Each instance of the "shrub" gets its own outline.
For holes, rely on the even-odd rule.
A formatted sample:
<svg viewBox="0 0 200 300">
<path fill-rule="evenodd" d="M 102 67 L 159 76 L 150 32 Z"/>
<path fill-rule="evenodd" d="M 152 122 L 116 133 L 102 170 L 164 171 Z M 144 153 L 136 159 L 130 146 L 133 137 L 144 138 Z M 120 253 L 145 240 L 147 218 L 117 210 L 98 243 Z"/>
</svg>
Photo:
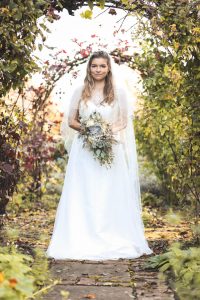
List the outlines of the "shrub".
<svg viewBox="0 0 200 300">
<path fill-rule="evenodd" d="M 190 299 L 196 300 L 200 299 L 200 249 L 196 247 L 191 247 L 187 250 L 183 250 L 180 248 L 180 244 L 176 243 L 171 246 L 169 251 L 163 254 L 152 257 L 149 260 L 147 266 L 151 268 L 158 268 L 161 272 L 165 273 L 172 287 L 175 291 L 180 300 L 192 300 Z"/>
<path fill-rule="evenodd" d="M 0 299 L 5 300 L 23 300 L 34 296 L 34 293 L 38 292 L 47 280 L 48 272 L 48 262 L 41 251 L 35 249 L 35 258 L 21 253 L 16 251 L 15 247 L 10 251 L 7 247 L 1 248 L 0 257 Z"/>
</svg>

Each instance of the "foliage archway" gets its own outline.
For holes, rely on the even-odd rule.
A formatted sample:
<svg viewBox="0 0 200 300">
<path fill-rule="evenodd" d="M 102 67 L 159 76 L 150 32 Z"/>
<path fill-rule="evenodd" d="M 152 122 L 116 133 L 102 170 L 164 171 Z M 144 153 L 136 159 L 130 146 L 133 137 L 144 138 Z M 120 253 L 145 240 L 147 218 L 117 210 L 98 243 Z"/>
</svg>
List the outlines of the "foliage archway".
<svg viewBox="0 0 200 300">
<path fill-rule="evenodd" d="M 193 201 L 199 204 L 199 192 L 198 188 L 199 180 L 198 168 L 199 158 L 198 152 L 199 120 L 198 90 L 199 70 L 199 16 L 198 11 L 199 1 L 178 0 L 180 1 L 169 0 L 164 2 L 157 0 L 146 2 L 139 0 L 134 2 L 123 0 L 119 1 L 50 1 L 45 5 L 39 1 L 30 3 L 32 9 L 29 13 L 34 15 L 34 22 L 43 12 L 52 18 L 58 18 L 56 11 L 65 8 L 72 14 L 78 8 L 88 5 L 91 12 L 95 4 L 109 9 L 110 14 L 114 14 L 116 8 L 124 9 L 127 14 L 135 13 L 140 20 L 140 30 L 137 34 L 142 36 L 141 43 L 141 54 L 134 53 L 130 61 L 126 58 L 127 62 L 133 68 L 139 69 L 143 78 L 145 92 L 143 97 L 144 105 L 138 118 L 137 127 L 138 137 L 141 153 L 147 156 L 152 166 L 162 181 L 170 201 L 176 200 Z M 17 183 L 14 169 L 10 169 L 11 157 L 6 154 L 11 153 L 14 160 L 17 154 L 9 145 L 12 141 L 6 142 L 6 133 L 9 115 L 2 115 L 2 125 L 4 129 L 1 146 L 7 158 L 1 160 L 1 171 L 4 177 L 8 175 Z M 16 3 L 20 5 L 22 12 L 24 8 L 21 1 L 13 2 L 13 6 L 4 0 L 1 5 L 1 12 L 5 22 L 12 22 L 19 25 L 22 17 L 16 10 Z M 18 60 L 27 70 L 17 77 L 19 66 L 11 61 L 8 67 L 12 69 L 13 76 L 9 80 L 4 77 L 8 85 L 4 85 L 7 92 L 11 86 L 21 86 L 22 79 L 35 67 L 28 68 L 29 63 Z M 9 137 L 15 144 L 14 149 L 20 142 L 20 130 L 26 130 L 18 115 L 20 121 L 14 134 L 11 124 Z M 34 37 L 42 32 L 36 26 Z M 34 39 L 32 39 L 29 46 L 33 49 Z M 24 45 L 20 45 L 19 50 L 23 49 Z M 8 179 L 9 187 L 13 186 Z M 147 147 L 147 139 L 151 146 Z M 12 188 L 8 196 L 12 195 Z M 29 18 L 29 15 L 24 15 L 25 17 Z M 13 166 L 18 164 L 12 162 Z M 3 194 L 8 193 L 4 190 Z M 10 74 L 9 70 L 5 72 Z"/>
</svg>

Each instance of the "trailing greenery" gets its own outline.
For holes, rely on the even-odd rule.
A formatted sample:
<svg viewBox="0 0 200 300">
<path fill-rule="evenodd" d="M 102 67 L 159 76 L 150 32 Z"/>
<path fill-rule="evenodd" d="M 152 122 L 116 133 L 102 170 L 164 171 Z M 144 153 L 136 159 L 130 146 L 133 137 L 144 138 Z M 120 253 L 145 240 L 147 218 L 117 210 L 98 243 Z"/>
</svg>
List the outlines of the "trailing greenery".
<svg viewBox="0 0 200 300">
<path fill-rule="evenodd" d="M 168 252 L 150 258 L 147 264 L 147 268 L 159 268 L 159 270 L 165 274 L 171 286 L 179 298 L 181 300 L 200 300 L 200 248 L 192 247 L 186 250 L 182 250 L 180 247 L 180 244 L 176 243 L 171 246 Z"/>
<path fill-rule="evenodd" d="M 29 255 L 24 255 L 17 251 L 13 247 L 11 251 L 7 247 L 1 248 L 0 255 L 0 298 L 3 300 L 20 300 L 34 298 L 35 294 L 39 295 L 39 292 L 46 281 L 49 274 L 48 269 L 48 262 L 44 255 L 41 251 L 34 249 L 35 258 Z"/>
</svg>

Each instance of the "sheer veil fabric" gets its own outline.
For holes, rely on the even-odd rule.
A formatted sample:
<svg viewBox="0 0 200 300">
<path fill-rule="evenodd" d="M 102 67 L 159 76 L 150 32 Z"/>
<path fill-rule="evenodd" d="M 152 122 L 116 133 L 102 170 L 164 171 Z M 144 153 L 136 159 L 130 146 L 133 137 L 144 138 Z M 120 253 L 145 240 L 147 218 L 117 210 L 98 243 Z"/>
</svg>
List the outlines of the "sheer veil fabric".
<svg viewBox="0 0 200 300">
<path fill-rule="evenodd" d="M 134 118 L 133 101 L 133 96 L 129 90 L 128 86 L 126 82 L 124 73 L 128 70 L 122 71 L 119 65 L 115 63 L 111 57 L 111 64 L 115 89 L 116 97 L 119 105 L 120 110 L 120 114 L 117 118 L 113 113 L 113 124 L 115 118 L 115 125 L 114 131 L 119 131 L 120 140 L 123 145 L 124 150 L 127 163 L 130 174 L 130 180 L 132 181 L 132 185 L 134 198 L 134 205 L 142 212 L 139 178 L 138 163 L 136 147 L 136 143 L 133 122 Z M 74 137 L 76 133 L 73 129 L 68 126 L 68 122 L 78 108 L 79 101 L 80 101 L 83 84 L 82 84 L 86 70 L 84 70 L 79 78 L 72 87 L 68 96 L 70 100 L 65 106 L 64 116 L 61 125 L 61 134 L 63 138 L 66 150 L 70 153 L 71 147 Z M 124 127 L 124 120 L 127 116 L 127 125 L 124 129 L 120 130 L 120 127 Z"/>
<path fill-rule="evenodd" d="M 70 97 L 70 104 L 66 107 L 61 128 L 61 133 L 65 141 L 65 145 L 69 155 L 64 184 L 61 197 L 57 209 L 53 232 L 49 246 L 46 252 L 46 256 L 58 259 L 83 259 L 100 260 L 126 258 L 135 258 L 145 254 L 151 254 L 152 250 L 149 247 L 144 235 L 144 228 L 141 215 L 142 210 L 140 192 L 137 155 L 133 124 L 133 110 L 131 98 L 127 91 L 123 78 L 119 76 L 118 68 L 112 61 L 112 72 L 114 73 L 115 93 L 115 100 L 112 105 L 105 104 L 101 105 L 102 95 L 93 94 L 90 100 L 85 104 L 81 99 L 81 94 L 83 85 L 79 82 L 73 90 Z M 113 166 L 109 169 L 100 165 L 92 156 L 87 149 L 83 149 L 81 140 L 78 136 L 77 132 L 69 127 L 68 123 L 78 109 L 80 117 L 88 117 L 92 112 L 96 111 L 100 112 L 106 121 L 110 123 L 119 143 L 112 148 L 115 155 Z"/>
</svg>

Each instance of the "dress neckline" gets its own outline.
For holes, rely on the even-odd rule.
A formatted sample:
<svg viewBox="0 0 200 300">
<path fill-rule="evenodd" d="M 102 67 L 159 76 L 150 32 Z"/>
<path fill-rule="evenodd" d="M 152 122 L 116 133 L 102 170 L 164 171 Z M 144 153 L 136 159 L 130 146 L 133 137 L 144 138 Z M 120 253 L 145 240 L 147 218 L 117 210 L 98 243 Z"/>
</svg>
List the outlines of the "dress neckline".
<svg viewBox="0 0 200 300">
<path fill-rule="evenodd" d="M 107 107 L 113 108 L 115 106 L 116 102 L 115 100 L 113 104 L 114 105 L 110 105 L 106 103 L 104 105 L 100 104 L 99 105 L 94 102 L 90 100 L 89 101 L 88 99 L 87 104 L 89 103 L 90 105 L 90 103 L 94 106 L 98 108 Z M 81 100 L 80 105 L 81 103 L 86 106 L 83 100 L 82 102 Z"/>
<path fill-rule="evenodd" d="M 110 105 L 105 103 L 104 105 L 100 104 L 96 104 L 96 103 L 90 100 L 88 100 L 86 104 L 89 104 L 87 103 L 94 105 L 96 107 L 112 107 Z M 84 101 L 81 101 L 81 103 L 83 103 L 85 105 Z"/>
</svg>

